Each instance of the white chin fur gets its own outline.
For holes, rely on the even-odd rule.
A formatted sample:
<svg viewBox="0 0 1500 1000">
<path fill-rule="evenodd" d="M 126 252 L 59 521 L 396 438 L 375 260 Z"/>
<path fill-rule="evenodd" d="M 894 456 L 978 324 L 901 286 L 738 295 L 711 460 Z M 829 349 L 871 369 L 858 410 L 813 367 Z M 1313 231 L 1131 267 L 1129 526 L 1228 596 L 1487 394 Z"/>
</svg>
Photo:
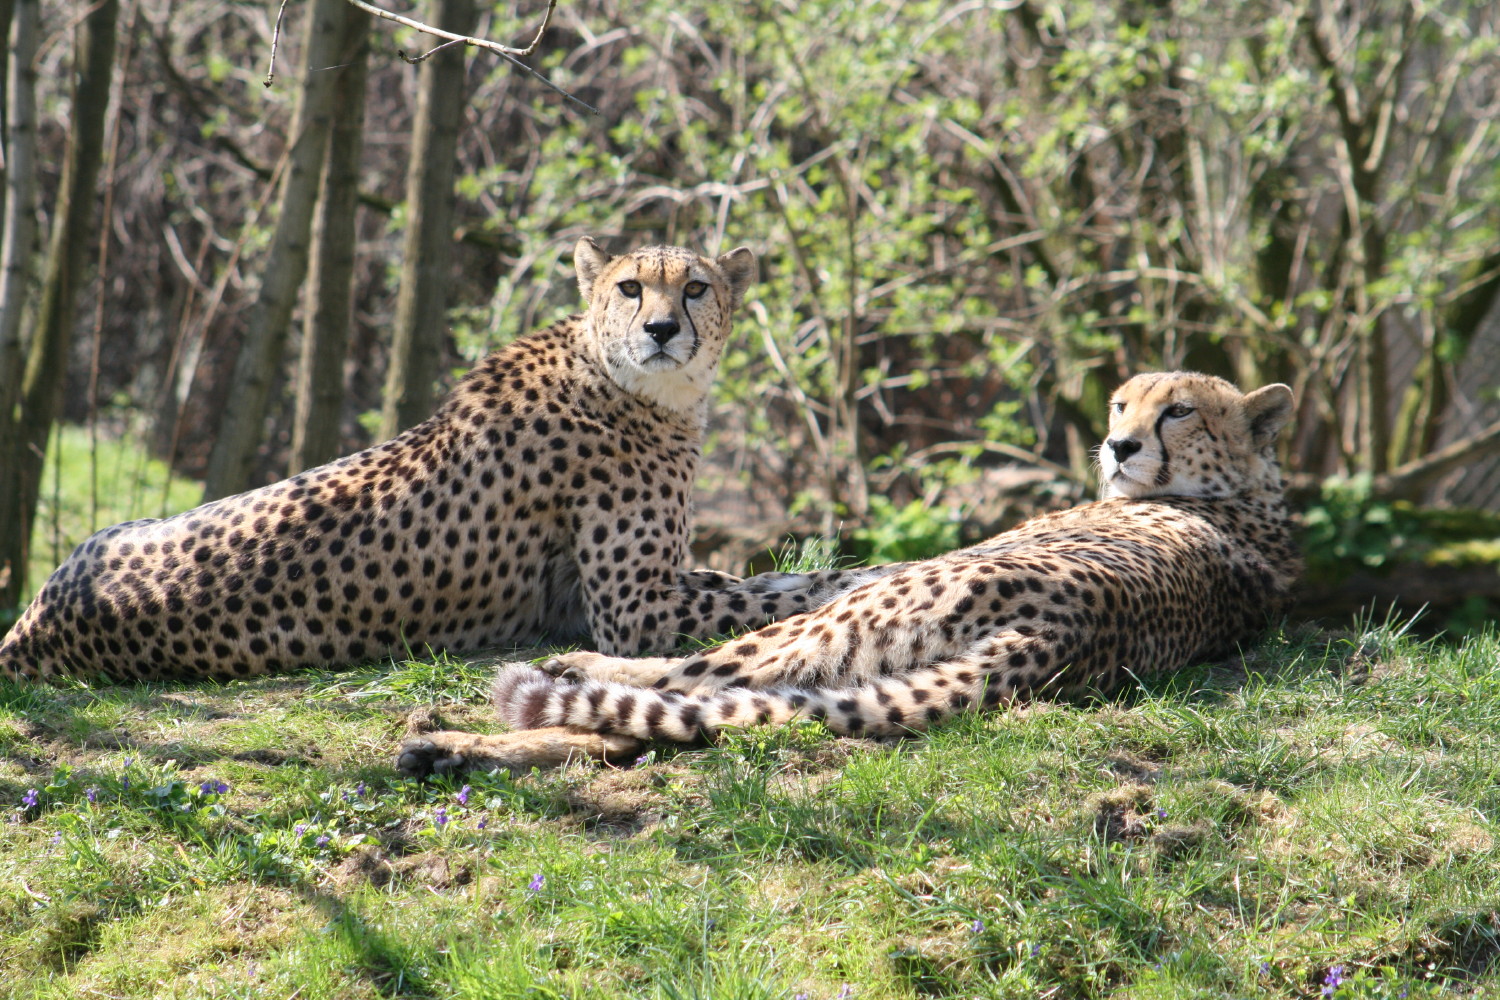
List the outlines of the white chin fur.
<svg viewBox="0 0 1500 1000">
<path fill-rule="evenodd" d="M 1118 496 L 1135 499 L 1159 495 L 1171 491 L 1156 484 L 1154 480 L 1144 481 L 1144 477 L 1125 472 L 1117 465 L 1111 463 L 1104 470 L 1104 484 L 1105 496 Z"/>
<path fill-rule="evenodd" d="M 680 367 L 664 370 L 659 360 L 645 368 L 629 362 L 613 361 L 609 366 L 610 375 L 620 387 L 636 396 L 673 411 L 691 413 L 701 409 L 706 399 L 705 387 L 699 383 L 695 372 Z"/>
</svg>

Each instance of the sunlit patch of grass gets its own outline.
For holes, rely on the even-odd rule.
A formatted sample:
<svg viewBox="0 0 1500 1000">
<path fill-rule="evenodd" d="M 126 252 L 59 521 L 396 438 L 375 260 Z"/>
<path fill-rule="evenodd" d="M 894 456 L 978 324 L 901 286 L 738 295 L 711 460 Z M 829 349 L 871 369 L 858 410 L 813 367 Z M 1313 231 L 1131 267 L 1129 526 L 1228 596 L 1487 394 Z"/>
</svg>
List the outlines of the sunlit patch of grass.
<svg viewBox="0 0 1500 1000">
<path fill-rule="evenodd" d="M 474 703 L 486 701 L 495 675 L 494 661 L 475 662 L 458 658 L 444 651 L 428 651 L 425 659 L 408 650 L 405 657 L 374 665 L 331 673 L 311 686 L 311 696 L 318 698 L 338 698 L 356 701 L 379 699 L 399 701 L 408 704 L 437 703 Z"/>
<path fill-rule="evenodd" d="M 769 551 L 774 571 L 788 573 L 810 573 L 828 570 L 848 568 L 852 561 L 850 557 L 840 554 L 838 539 L 826 536 L 809 536 L 800 541 L 790 538 L 778 549 Z"/>
<path fill-rule="evenodd" d="M 1500 987 L 1500 791 L 1500 642 L 1492 632 L 1455 644 L 1421 643 L 1378 621 L 1339 632 L 1278 634 L 1239 661 L 1148 678 L 1121 697 L 963 716 L 922 737 L 888 744 L 838 738 L 816 723 L 742 730 L 709 747 L 652 749 L 636 768 L 458 775 L 422 783 L 398 778 L 388 765 L 410 707 L 444 698 L 443 715 L 479 723 L 490 669 L 445 660 L 229 683 L 0 691 L 0 865 L 0 994 L 19 997 L 504 997 L 782 998 L 1310 996 L 1493 995 Z"/>
</svg>

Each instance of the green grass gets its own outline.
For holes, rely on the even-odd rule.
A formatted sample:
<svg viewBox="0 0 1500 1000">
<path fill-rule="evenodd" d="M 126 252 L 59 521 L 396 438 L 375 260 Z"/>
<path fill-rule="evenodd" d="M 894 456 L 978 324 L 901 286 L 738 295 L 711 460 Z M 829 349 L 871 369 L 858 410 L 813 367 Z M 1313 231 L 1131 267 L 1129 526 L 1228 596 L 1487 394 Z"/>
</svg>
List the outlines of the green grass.
<svg viewBox="0 0 1500 1000">
<path fill-rule="evenodd" d="M 491 667 L 448 658 L 235 683 L 88 689 L 0 688 L 0 989 L 5 997 L 505 997 L 780 998 L 1320 996 L 1335 967 L 1338 997 L 1500 993 L 1500 640 L 1493 632 L 1450 645 L 1420 642 L 1389 627 L 1276 636 L 1239 663 L 1194 669 L 1096 704 L 1039 704 L 999 715 L 964 717 L 925 738 L 890 746 L 833 737 L 814 724 L 738 732 L 712 748 L 656 747 L 633 769 L 586 768 L 419 783 L 397 779 L 388 765 L 412 713 L 454 727 L 493 728 L 483 689 Z"/>
</svg>

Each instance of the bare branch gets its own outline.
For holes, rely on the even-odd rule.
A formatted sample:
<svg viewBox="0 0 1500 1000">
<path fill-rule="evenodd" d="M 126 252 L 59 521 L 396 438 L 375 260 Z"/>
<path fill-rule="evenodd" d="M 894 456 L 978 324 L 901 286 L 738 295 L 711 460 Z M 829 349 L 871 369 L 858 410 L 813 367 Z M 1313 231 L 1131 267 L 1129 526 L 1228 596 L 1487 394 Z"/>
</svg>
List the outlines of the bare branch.
<svg viewBox="0 0 1500 1000">
<path fill-rule="evenodd" d="M 275 61 L 281 27 L 287 0 L 281 0 L 274 25 L 271 43 L 270 57 L 267 75 L 262 85 L 267 88 L 271 87 L 274 81 Z"/>
<path fill-rule="evenodd" d="M 422 32 L 454 42 L 461 42 L 466 45 L 482 48 L 504 56 L 528 56 L 536 50 L 547 28 L 556 5 L 556 0 L 549 0 L 547 9 L 537 33 L 529 45 L 523 48 L 508 46 L 492 41 L 454 33 L 387 11 L 360 0 L 347 0 L 350 4 L 374 16 L 391 21 Z"/>
<path fill-rule="evenodd" d="M 550 89 L 595 115 L 599 113 L 597 109 L 555 84 L 545 76 L 520 61 L 517 57 L 530 55 L 536 50 L 549 25 L 557 0 L 549 0 L 541 25 L 530 44 L 523 48 L 508 46 L 485 39 L 454 33 L 381 9 L 361 0 L 347 0 L 351 5 L 374 16 L 397 23 L 446 40 L 444 43 L 420 55 L 410 57 L 403 52 L 397 53 L 406 63 L 417 64 L 451 45 L 459 44 L 481 48 L 496 53 L 535 78 Z"/>
<path fill-rule="evenodd" d="M 975 452 L 982 452 L 1000 455 L 1017 462 L 1044 470 L 1067 482 L 1087 486 L 1090 481 L 1079 477 L 1070 469 L 1026 449 L 1004 443 L 984 440 L 944 442 L 936 444 L 913 452 L 903 459 L 903 464 L 913 467 L 921 467 L 928 459 L 945 454 L 969 454 Z"/>
<path fill-rule="evenodd" d="M 414 65 L 422 62 L 439 52 L 458 44 L 463 44 L 463 39 L 454 39 L 445 42 L 417 56 L 408 56 L 403 50 L 398 50 L 397 54 L 403 61 Z"/>
<path fill-rule="evenodd" d="M 1481 431 L 1375 477 L 1372 488 L 1376 496 L 1407 495 L 1432 482 L 1454 468 L 1500 450 L 1500 420 Z"/>
</svg>

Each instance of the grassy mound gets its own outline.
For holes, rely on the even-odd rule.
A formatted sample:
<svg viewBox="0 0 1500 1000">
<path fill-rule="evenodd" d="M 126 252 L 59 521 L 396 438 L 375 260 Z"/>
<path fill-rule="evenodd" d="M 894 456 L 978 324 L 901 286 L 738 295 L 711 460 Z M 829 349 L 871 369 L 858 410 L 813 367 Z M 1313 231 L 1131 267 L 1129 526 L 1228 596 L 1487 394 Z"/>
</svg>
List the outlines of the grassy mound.
<svg viewBox="0 0 1500 1000">
<path fill-rule="evenodd" d="M 629 769 L 578 768 L 420 784 L 395 778 L 389 760 L 408 724 L 493 728 L 482 690 L 488 667 L 442 659 L 236 683 L 65 690 L 0 687 L 0 994 L 16 997 L 550 997 L 749 998 L 1395 996 L 1499 992 L 1500 640 L 1491 631 L 1454 644 L 1420 643 L 1390 626 L 1275 636 L 1240 660 L 1153 680 L 1120 698 L 963 718 L 928 737 L 892 746 L 835 738 L 813 724 L 747 731 L 710 748 L 657 748 Z"/>
</svg>

